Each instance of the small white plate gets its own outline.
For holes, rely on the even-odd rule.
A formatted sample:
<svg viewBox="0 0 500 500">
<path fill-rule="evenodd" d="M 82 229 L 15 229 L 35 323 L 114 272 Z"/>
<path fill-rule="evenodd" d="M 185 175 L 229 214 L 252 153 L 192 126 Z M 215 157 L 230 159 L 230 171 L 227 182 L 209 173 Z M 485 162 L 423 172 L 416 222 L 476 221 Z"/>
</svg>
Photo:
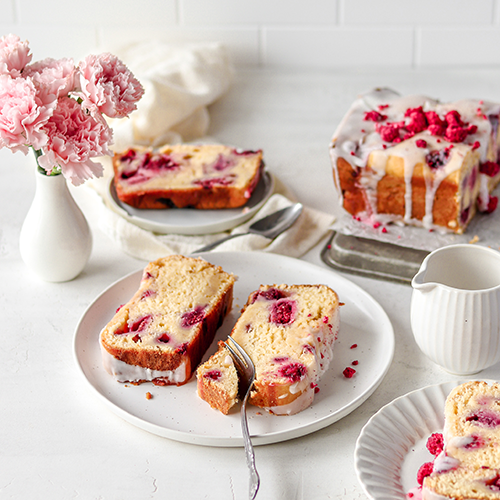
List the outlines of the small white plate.
<svg viewBox="0 0 500 500">
<path fill-rule="evenodd" d="M 122 202 L 117 195 L 112 177 L 106 193 L 108 201 L 113 209 L 126 220 L 144 229 L 163 234 L 204 235 L 229 230 L 249 220 L 265 203 L 271 195 L 274 189 L 274 178 L 269 172 L 264 172 L 249 200 L 244 206 L 235 209 L 201 210 L 189 208 L 180 209 L 176 208 L 170 209 L 137 209 Z"/>
<path fill-rule="evenodd" d="M 333 271 L 302 261 L 280 255 L 256 252 L 214 252 L 200 255 L 207 260 L 238 276 L 234 291 L 233 309 L 218 332 L 213 344 L 207 352 L 205 359 L 216 350 L 217 341 L 228 336 L 248 295 L 262 284 L 326 284 L 337 292 L 342 303 L 340 335 L 334 349 L 334 356 L 329 369 L 321 380 L 312 406 L 293 416 L 275 416 L 253 406 L 248 407 L 249 427 L 254 445 L 273 443 L 291 439 L 319 430 L 346 416 L 365 401 L 380 384 L 392 361 L 394 349 L 394 332 L 389 319 L 379 304 L 361 288 Z M 141 269 L 117 281 L 96 298 L 83 315 L 75 331 L 74 350 L 77 364 L 92 389 L 111 410 L 128 422 L 152 433 L 179 441 L 212 446 L 242 446 L 239 408 L 225 416 L 197 397 L 195 376 L 184 386 L 157 387 L 148 383 L 137 386 L 118 383 L 103 370 L 98 338 L 101 330 L 111 318 L 118 306 L 129 300 L 138 287 L 142 274 Z M 358 359 L 357 372 L 352 379 L 345 378 L 341 372 L 354 361 Z M 151 400 L 146 399 L 147 391 L 154 395 Z M 350 349 L 354 343 L 359 347 Z"/>
<path fill-rule="evenodd" d="M 434 457 L 426 449 L 427 440 L 432 433 L 442 432 L 444 421 L 444 408 L 446 399 L 451 390 L 466 380 L 457 380 L 427 387 L 411 392 L 396 399 L 381 409 L 369 420 L 360 433 L 355 450 L 355 465 L 357 476 L 368 498 L 375 500 L 405 500 L 407 493 L 413 488 L 417 487 L 417 471 L 423 463 L 432 461 Z"/>
</svg>

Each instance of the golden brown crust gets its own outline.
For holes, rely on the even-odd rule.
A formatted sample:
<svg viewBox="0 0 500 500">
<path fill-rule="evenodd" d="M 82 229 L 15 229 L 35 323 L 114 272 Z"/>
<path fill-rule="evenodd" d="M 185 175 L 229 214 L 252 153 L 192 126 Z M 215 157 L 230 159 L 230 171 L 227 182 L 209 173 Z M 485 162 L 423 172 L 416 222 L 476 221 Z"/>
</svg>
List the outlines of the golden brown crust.
<svg viewBox="0 0 500 500">
<path fill-rule="evenodd" d="M 406 187 L 404 177 L 396 174 L 400 171 L 394 163 L 403 159 L 391 157 L 392 167 L 387 169 L 388 173 L 377 182 L 377 212 L 381 214 L 391 214 L 404 217 L 405 213 L 405 195 Z M 459 214 L 457 175 L 453 173 L 441 182 L 435 194 L 432 210 L 434 224 L 459 232 L 462 230 L 458 222 Z M 338 174 L 340 182 L 344 209 L 354 216 L 365 212 L 367 205 L 365 201 L 364 189 L 358 186 L 356 182 L 357 177 L 356 168 L 340 156 L 337 161 Z M 422 221 L 426 212 L 426 186 L 421 166 L 416 165 L 411 182 L 412 188 L 412 218 Z"/>
</svg>

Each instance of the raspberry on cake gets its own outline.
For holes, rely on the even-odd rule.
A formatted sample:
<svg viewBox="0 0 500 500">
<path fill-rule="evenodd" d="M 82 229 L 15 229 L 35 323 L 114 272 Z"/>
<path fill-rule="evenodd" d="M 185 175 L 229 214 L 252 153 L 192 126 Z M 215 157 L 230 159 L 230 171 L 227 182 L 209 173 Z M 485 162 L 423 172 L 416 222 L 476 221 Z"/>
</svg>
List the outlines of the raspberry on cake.
<svg viewBox="0 0 500 500">
<path fill-rule="evenodd" d="M 483 381 L 471 381 L 458 386 L 449 395 L 445 404 L 445 421 L 442 440 L 436 439 L 427 441 L 429 451 L 437 455 L 429 470 L 420 472 L 423 477 L 422 484 L 422 496 L 423 500 L 448 499 L 481 500 L 500 499 L 500 385 L 495 383 L 490 384 Z"/>
<path fill-rule="evenodd" d="M 335 182 L 343 208 L 357 219 L 370 225 L 395 222 L 462 234 L 477 211 L 490 213 L 497 207 L 498 199 L 490 194 L 500 181 L 499 150 L 500 143 L 499 122 L 500 105 L 478 100 L 464 100 L 444 104 L 428 97 L 416 95 L 402 97 L 390 89 L 376 89 L 361 96 L 355 101 L 335 132 L 330 145 L 330 150 Z"/>
<path fill-rule="evenodd" d="M 234 328 L 230 334 L 247 353 L 255 364 L 256 379 L 249 398 L 250 403 L 278 415 L 290 415 L 301 411 L 311 405 L 319 380 L 327 369 L 332 358 L 333 348 L 339 329 L 339 301 L 336 293 L 325 285 L 283 285 L 262 285 L 250 295 Z M 218 352 L 197 369 L 198 394 L 214 408 L 228 410 L 238 401 L 229 387 L 234 388 L 234 381 L 237 376 L 231 358 L 224 345 L 220 343 Z M 233 370 L 230 375 L 222 369 L 232 365 Z M 215 372 L 221 372 L 221 377 L 215 376 Z"/>
<path fill-rule="evenodd" d="M 213 340 L 216 331 L 232 307 L 234 276 L 200 258 L 192 258 L 174 255 L 149 263 L 144 270 L 138 290 L 126 304 L 120 307 L 100 335 L 100 343 L 104 368 L 120 382 L 140 383 L 150 381 L 157 385 L 181 385 L 187 382 Z"/>
<path fill-rule="evenodd" d="M 184 208 L 189 207 L 199 209 L 217 209 L 234 208 L 242 206 L 249 200 L 260 179 L 263 169 L 262 151 L 243 151 L 223 145 L 192 145 L 182 144 L 167 146 L 154 150 L 149 148 L 133 147 L 124 152 L 115 154 L 113 160 L 115 189 L 118 197 L 121 201 L 136 208 L 147 209 Z"/>
</svg>

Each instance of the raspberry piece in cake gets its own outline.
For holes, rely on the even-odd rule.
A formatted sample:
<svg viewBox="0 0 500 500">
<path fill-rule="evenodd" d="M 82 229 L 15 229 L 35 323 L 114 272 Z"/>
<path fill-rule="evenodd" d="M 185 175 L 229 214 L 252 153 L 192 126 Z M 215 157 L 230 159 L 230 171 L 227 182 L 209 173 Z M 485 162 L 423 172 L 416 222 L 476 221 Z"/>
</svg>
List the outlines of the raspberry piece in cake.
<svg viewBox="0 0 500 500">
<path fill-rule="evenodd" d="M 212 341 L 216 331 L 231 307 L 235 277 L 202 259 L 173 255 L 150 263 L 145 269 L 139 288 L 129 302 L 119 309 L 100 335 L 100 341 L 104 368 L 120 382 L 140 383 L 150 381 L 158 385 L 176 384 L 180 385 L 187 382 Z"/>
<path fill-rule="evenodd" d="M 336 292 L 323 285 L 286 285 L 263 285 L 256 291 L 251 293 L 239 319 L 230 334 L 245 350 L 255 364 L 256 372 L 256 380 L 250 396 L 250 403 L 275 414 L 284 415 L 294 414 L 310 406 L 317 391 L 318 381 L 327 369 L 332 358 L 333 348 L 339 329 L 339 302 Z M 197 372 L 198 392 L 213 408 L 222 407 L 227 408 L 229 400 L 235 403 L 234 398 L 226 394 L 223 383 L 217 383 L 215 391 L 214 381 L 208 381 L 204 374 L 217 367 L 217 360 L 211 357 L 208 362 L 200 366 Z M 216 355 L 221 358 L 220 350 Z"/>
</svg>

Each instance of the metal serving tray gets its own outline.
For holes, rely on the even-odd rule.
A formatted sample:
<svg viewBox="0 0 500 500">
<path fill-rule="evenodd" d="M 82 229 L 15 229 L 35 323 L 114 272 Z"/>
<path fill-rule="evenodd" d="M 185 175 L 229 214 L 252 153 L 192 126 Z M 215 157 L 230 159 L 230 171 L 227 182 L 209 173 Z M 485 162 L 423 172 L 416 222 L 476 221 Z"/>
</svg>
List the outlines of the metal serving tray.
<svg viewBox="0 0 500 500">
<path fill-rule="evenodd" d="M 428 255 L 427 251 L 404 247 L 371 239 L 347 235 L 333 231 L 326 243 L 321 253 L 322 260 L 331 267 L 337 270 L 363 276 L 395 282 L 410 284 L 413 277 L 418 271 L 424 258 Z"/>
</svg>

